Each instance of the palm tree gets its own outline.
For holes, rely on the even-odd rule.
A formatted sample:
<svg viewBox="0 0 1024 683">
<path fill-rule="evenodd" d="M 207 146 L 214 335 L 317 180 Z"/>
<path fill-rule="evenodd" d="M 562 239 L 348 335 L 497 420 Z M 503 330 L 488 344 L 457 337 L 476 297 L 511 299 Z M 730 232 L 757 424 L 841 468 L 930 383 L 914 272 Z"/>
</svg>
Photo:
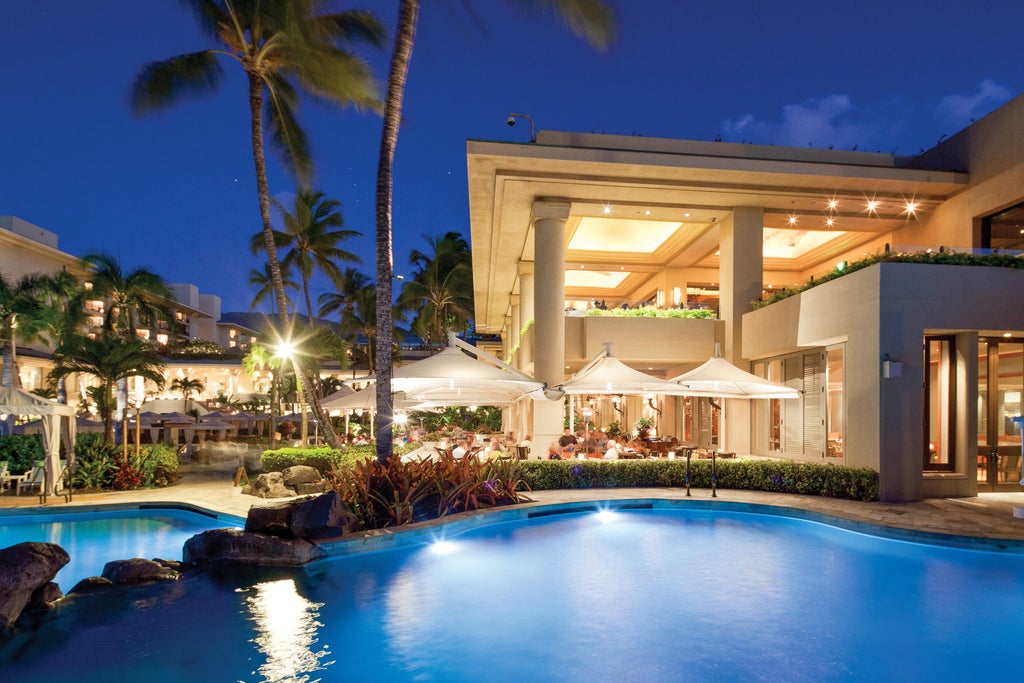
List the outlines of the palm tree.
<svg viewBox="0 0 1024 683">
<path fill-rule="evenodd" d="M 17 343 L 19 339 L 27 343 L 40 339 L 45 327 L 46 313 L 45 298 L 48 282 L 45 276 L 38 274 L 28 274 L 13 283 L 0 275 L 0 345 L 2 345 L 2 375 L 0 375 L 0 386 L 9 386 L 20 387 L 20 379 L 17 369 Z"/>
<path fill-rule="evenodd" d="M 248 277 L 248 285 L 258 288 L 250 307 L 254 309 L 265 300 L 270 302 L 272 316 L 277 314 L 273 280 L 268 263 L 264 263 L 264 271 L 250 269 Z M 300 285 L 291 279 L 287 268 L 282 265 L 281 269 L 283 285 L 287 288 L 298 289 Z M 291 300 L 286 297 L 286 305 L 292 305 Z"/>
<path fill-rule="evenodd" d="M 112 442 L 112 406 L 110 399 L 113 388 L 121 381 L 134 376 L 140 376 L 162 387 L 164 382 L 163 369 L 165 363 L 148 342 L 133 336 L 118 337 L 102 334 L 94 339 L 78 334 L 68 336 L 54 354 L 55 366 L 49 375 L 53 381 L 71 374 L 90 375 L 99 381 L 98 391 L 92 393 L 104 422 L 104 437 L 107 442 Z"/>
<path fill-rule="evenodd" d="M 162 300 L 171 299 L 171 294 L 162 277 L 143 267 L 136 268 L 126 274 L 115 258 L 106 254 L 97 253 L 84 256 L 82 260 L 91 271 L 92 295 L 104 299 L 105 305 L 103 329 L 105 333 L 133 335 L 142 320 L 171 319 L 168 307 Z"/>
<path fill-rule="evenodd" d="M 103 336 L 121 335 L 134 338 L 136 329 L 142 320 L 150 321 L 162 318 L 173 322 L 170 312 L 164 301 L 170 299 L 171 294 L 162 277 L 142 266 L 126 273 L 115 258 L 105 253 L 87 254 L 82 260 L 86 266 L 92 269 L 91 282 L 93 295 L 104 299 L 105 304 L 103 330 Z M 127 406 L 127 376 L 118 380 L 116 420 L 118 425 L 122 424 Z"/>
<path fill-rule="evenodd" d="M 425 237 L 434 253 L 425 253 L 415 250 L 410 254 L 410 262 L 416 269 L 410 279 L 406 280 L 398 300 L 399 306 L 408 311 L 416 311 L 414 326 L 427 332 L 426 338 L 431 348 L 436 344 L 442 347 L 446 345 L 449 332 L 465 328 L 472 314 L 472 302 L 473 296 L 471 255 L 468 243 L 459 233 L 449 232 L 440 238 Z"/>
<path fill-rule="evenodd" d="M 384 107 L 384 117 L 378 163 L 376 194 L 377 327 L 382 333 L 376 359 L 377 371 L 376 393 L 378 416 L 376 432 L 376 451 L 378 460 L 383 462 L 391 455 L 393 410 L 391 389 L 392 371 L 392 280 L 393 274 L 392 217 L 393 163 L 403 105 L 405 86 L 418 21 L 420 0 L 400 0 L 397 29 L 390 62 Z M 522 5 L 551 11 L 575 33 L 599 49 L 605 48 L 611 41 L 616 30 L 610 7 L 602 0 L 520 0 Z"/>
<path fill-rule="evenodd" d="M 271 418 L 269 431 L 270 449 L 274 449 L 275 443 L 276 417 L 280 406 L 277 398 L 278 394 L 278 384 L 276 372 L 281 360 L 274 355 L 263 344 L 253 343 L 248 353 L 244 356 L 242 361 L 243 367 L 250 378 L 255 377 L 257 373 L 263 370 L 269 370 L 271 377 L 270 388 L 271 392 L 269 409 Z"/>
<path fill-rule="evenodd" d="M 302 189 L 296 194 L 291 212 L 275 199 L 274 204 L 282 211 L 285 231 L 274 231 L 275 244 L 277 248 L 289 248 L 281 262 L 281 267 L 285 269 L 294 266 L 300 274 L 310 327 L 316 328 L 309 292 L 309 282 L 316 270 L 322 271 L 332 279 L 338 279 L 343 275 L 336 261 L 360 262 L 359 257 L 338 247 L 338 243 L 360 235 L 359 231 L 338 229 L 344 224 L 339 201 L 326 198 L 323 192 Z M 250 241 L 254 254 L 263 249 L 263 234 L 258 232 Z"/>
<path fill-rule="evenodd" d="M 251 122 L 251 139 L 262 230 L 282 328 L 288 328 L 287 300 L 274 241 L 264 146 L 264 103 L 273 144 L 281 154 L 284 165 L 303 181 L 310 176 L 312 165 L 306 138 L 294 115 L 300 87 L 317 99 L 364 108 L 379 107 L 376 84 L 367 65 L 343 47 L 360 41 L 375 47 L 381 44 L 385 32 L 376 17 L 365 11 L 320 13 L 320 0 L 188 0 L 203 30 L 219 46 L 148 64 L 136 78 L 132 96 L 133 108 L 139 113 L 168 106 L 187 94 L 206 94 L 220 86 L 223 75 L 218 59 L 222 57 L 237 60 L 246 74 Z M 334 448 L 340 446 L 336 436 L 328 429 L 327 439 Z M 319 404 L 313 404 L 319 415 Z"/>
<path fill-rule="evenodd" d="M 318 315 L 323 318 L 333 313 L 339 313 L 343 315 L 345 311 L 350 310 L 354 307 L 356 299 L 360 291 L 372 287 L 372 280 L 367 276 L 355 268 L 349 267 L 342 271 L 340 277 L 332 278 L 336 291 L 322 294 L 318 300 L 319 308 Z"/>
<path fill-rule="evenodd" d="M 90 294 L 78 278 L 63 270 L 48 278 L 46 295 L 48 299 L 45 316 L 47 330 L 52 348 L 57 348 L 71 335 L 78 332 L 85 320 L 85 304 Z M 55 398 L 61 403 L 67 403 L 66 376 L 58 379 Z"/>
<path fill-rule="evenodd" d="M 180 391 L 183 395 L 186 407 L 193 393 L 200 394 L 204 391 L 205 385 L 201 380 L 184 377 L 173 379 L 169 388 L 173 391 Z"/>
</svg>

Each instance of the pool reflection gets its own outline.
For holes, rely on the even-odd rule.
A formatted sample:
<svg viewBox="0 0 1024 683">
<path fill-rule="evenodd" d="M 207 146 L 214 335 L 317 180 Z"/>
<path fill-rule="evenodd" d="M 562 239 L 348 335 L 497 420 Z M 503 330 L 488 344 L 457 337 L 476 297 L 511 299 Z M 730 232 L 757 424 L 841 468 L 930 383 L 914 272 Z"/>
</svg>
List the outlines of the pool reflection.
<svg viewBox="0 0 1024 683">
<path fill-rule="evenodd" d="M 300 683 L 311 680 L 307 673 L 323 670 L 334 662 L 326 660 L 331 654 L 327 646 L 318 647 L 319 641 L 318 634 L 323 625 L 319 620 L 320 610 L 325 604 L 310 601 L 298 593 L 295 583 L 292 578 L 256 584 L 245 591 L 251 593 L 244 602 L 257 635 L 250 640 L 266 658 L 254 674 L 258 674 L 264 683 L 275 683 L 285 681 Z"/>
</svg>

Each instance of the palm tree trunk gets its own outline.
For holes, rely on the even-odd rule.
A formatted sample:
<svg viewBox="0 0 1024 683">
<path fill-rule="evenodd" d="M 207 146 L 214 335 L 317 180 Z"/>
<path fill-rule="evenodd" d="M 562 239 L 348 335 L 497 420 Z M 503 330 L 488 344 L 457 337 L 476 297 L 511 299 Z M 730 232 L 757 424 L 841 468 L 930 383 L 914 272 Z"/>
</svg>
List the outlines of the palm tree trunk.
<svg viewBox="0 0 1024 683">
<path fill-rule="evenodd" d="M 291 329 L 288 315 L 286 295 L 276 250 L 271 222 L 269 189 L 266 171 L 265 156 L 263 142 L 262 81 L 255 73 L 248 73 L 249 83 L 249 97 L 252 123 L 251 136 L 264 242 L 278 311 L 278 318 L 283 330 Z M 341 444 L 330 423 L 325 417 L 317 399 L 310 390 L 308 384 L 300 372 L 300 387 L 302 392 L 310 398 L 310 403 L 324 426 L 324 438 L 332 448 L 340 448 Z"/>
<path fill-rule="evenodd" d="M 309 324 L 311 329 L 315 329 L 315 321 L 313 315 L 309 293 L 308 279 L 303 275 L 303 291 L 309 319 Z"/>
<path fill-rule="evenodd" d="M 376 364 L 376 400 L 378 420 L 376 426 L 376 452 L 378 461 L 385 462 L 392 454 L 393 403 L 392 398 L 392 333 L 393 329 L 392 290 L 393 267 L 392 224 L 393 162 L 400 124 L 406 79 L 411 58 L 419 12 L 419 0 L 401 0 L 398 22 L 388 79 L 378 168 L 376 198 L 376 248 L 377 270 L 376 326 L 377 333 Z"/>
</svg>

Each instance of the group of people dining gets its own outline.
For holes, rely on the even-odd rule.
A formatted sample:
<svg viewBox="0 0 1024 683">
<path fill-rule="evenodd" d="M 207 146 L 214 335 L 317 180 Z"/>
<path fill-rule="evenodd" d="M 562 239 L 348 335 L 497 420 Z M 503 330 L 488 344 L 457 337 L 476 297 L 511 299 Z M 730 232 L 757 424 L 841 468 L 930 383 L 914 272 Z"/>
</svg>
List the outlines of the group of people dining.
<svg viewBox="0 0 1024 683">
<path fill-rule="evenodd" d="M 583 458 L 613 460 L 621 458 L 642 458 L 649 456 L 649 448 L 647 443 L 640 438 L 629 441 L 612 439 L 602 430 L 575 434 L 567 427 L 561 437 L 549 445 L 547 459 L 579 459 Z"/>
</svg>

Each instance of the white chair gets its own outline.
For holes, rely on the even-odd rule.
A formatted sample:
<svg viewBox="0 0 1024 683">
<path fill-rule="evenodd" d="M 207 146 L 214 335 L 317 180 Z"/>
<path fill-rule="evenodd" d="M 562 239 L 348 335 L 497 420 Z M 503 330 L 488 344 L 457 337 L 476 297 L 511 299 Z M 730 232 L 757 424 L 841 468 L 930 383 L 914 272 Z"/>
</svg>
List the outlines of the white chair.
<svg viewBox="0 0 1024 683">
<path fill-rule="evenodd" d="M 41 494 L 45 484 L 46 474 L 45 468 L 41 464 L 37 464 L 30 472 L 18 478 L 16 486 L 16 495 L 21 495 L 23 489 L 27 489 L 31 492 L 34 487 Z"/>
<path fill-rule="evenodd" d="M 0 461 L 0 491 L 10 487 L 10 483 L 17 478 L 9 473 L 9 461 Z"/>
</svg>

